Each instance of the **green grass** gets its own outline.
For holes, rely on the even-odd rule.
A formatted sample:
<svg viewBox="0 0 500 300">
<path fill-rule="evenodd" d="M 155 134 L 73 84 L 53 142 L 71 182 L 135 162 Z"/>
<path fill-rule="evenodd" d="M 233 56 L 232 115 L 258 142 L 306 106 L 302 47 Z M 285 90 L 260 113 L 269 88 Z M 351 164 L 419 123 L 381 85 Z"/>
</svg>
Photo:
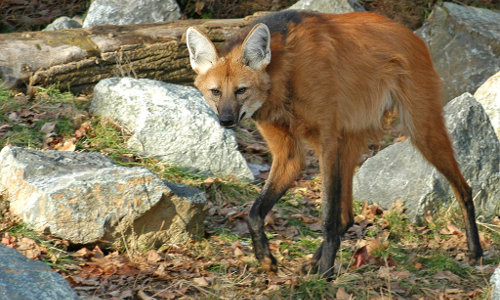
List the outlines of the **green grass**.
<svg viewBox="0 0 500 300">
<path fill-rule="evenodd" d="M 322 240 L 319 238 L 308 236 L 301 236 L 297 242 L 291 239 L 286 239 L 280 238 L 281 243 L 279 247 L 281 252 L 287 251 L 286 255 L 290 257 L 288 258 L 300 257 L 306 254 L 313 254 L 320 245 Z"/>
<path fill-rule="evenodd" d="M 0 85 L 0 114 L 3 114 L 17 109 L 21 107 L 19 103 L 16 101 L 14 101 L 14 97 L 15 95 L 13 91 L 3 88 Z"/>
<path fill-rule="evenodd" d="M 227 274 L 228 270 L 228 267 L 223 265 L 219 263 L 215 263 L 207 267 L 207 271 L 222 275 Z"/>
<path fill-rule="evenodd" d="M 415 242 L 420 240 L 420 235 L 416 234 L 410 230 L 408 230 L 410 227 L 410 223 L 406 215 L 401 214 L 401 212 L 397 211 L 390 211 L 385 217 L 389 222 L 390 229 L 389 240 L 395 241 L 404 240 L 410 242 Z"/>
<path fill-rule="evenodd" d="M 298 230 L 301 237 L 308 236 L 314 237 L 319 235 L 318 233 L 310 229 L 311 228 L 307 226 L 301 222 L 302 221 L 293 217 L 286 217 L 284 218 L 288 221 L 288 225 L 286 226 L 294 226 Z"/>
<path fill-rule="evenodd" d="M 126 137 L 124 133 L 119 130 L 116 124 L 108 120 L 95 117 L 92 120 L 91 128 L 85 138 L 77 142 L 77 149 L 83 149 L 94 152 L 100 152 L 109 155 L 113 160 L 124 155 L 132 153 L 132 151 L 128 150 L 125 145 Z"/>
<path fill-rule="evenodd" d="M 52 121 L 57 121 L 56 126 L 56 130 L 57 134 L 64 136 L 68 136 L 72 134 L 74 131 L 73 125 L 70 119 L 68 118 L 63 117 L 56 120 L 55 119 Z M 41 126 L 43 126 L 43 124 L 39 124 L 41 129 Z"/>
<path fill-rule="evenodd" d="M 241 237 L 230 230 L 226 228 L 221 228 L 219 232 L 216 234 L 219 239 L 227 243 L 228 244 L 232 244 L 237 241 L 241 239 Z"/>
<path fill-rule="evenodd" d="M 427 268 L 419 273 L 424 274 L 434 274 L 441 271 L 449 271 L 456 275 L 466 278 L 470 276 L 471 272 L 471 268 L 458 263 L 457 260 L 453 258 L 448 255 L 437 250 L 432 252 L 425 256 L 421 256 L 418 261 L 427 267 Z"/>
<path fill-rule="evenodd" d="M 12 132 L 10 136 L 0 141 L 0 147 L 4 148 L 3 147 L 7 145 L 19 146 L 23 147 L 32 148 L 41 148 L 43 144 L 43 134 L 36 130 L 22 126 L 14 125 L 12 128 Z"/>
<path fill-rule="evenodd" d="M 286 299 L 320 299 L 335 298 L 337 288 L 330 284 L 326 279 L 322 278 L 317 275 L 300 276 L 297 284 L 289 288 L 284 288 L 280 289 L 279 295 Z"/>
<path fill-rule="evenodd" d="M 300 239 L 298 244 L 304 248 L 306 249 L 305 253 L 313 253 L 318 249 L 321 244 L 322 240 L 318 237 L 315 238 L 310 236 L 302 236 Z M 320 234 L 315 234 L 318 235 Z"/>
<path fill-rule="evenodd" d="M 0 147 L 10 144 L 10 145 L 40 149 L 44 146 L 44 142 L 47 134 L 41 131 L 42 127 L 49 122 L 55 122 L 55 135 L 68 136 L 74 132 L 71 116 L 64 115 L 62 111 L 73 112 L 83 108 L 84 104 L 75 103 L 75 96 L 68 92 L 60 92 L 57 85 L 52 85 L 47 88 L 35 87 L 32 99 L 25 95 L 0 87 L 0 124 L 11 126 L 2 132 L 0 138 Z"/>
</svg>

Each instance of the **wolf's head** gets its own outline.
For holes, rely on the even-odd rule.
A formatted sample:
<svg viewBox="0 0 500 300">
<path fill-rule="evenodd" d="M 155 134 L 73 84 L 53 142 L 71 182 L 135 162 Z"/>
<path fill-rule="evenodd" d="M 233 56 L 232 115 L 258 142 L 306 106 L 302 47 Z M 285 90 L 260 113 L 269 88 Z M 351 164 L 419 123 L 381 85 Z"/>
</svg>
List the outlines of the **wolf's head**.
<svg viewBox="0 0 500 300">
<path fill-rule="evenodd" d="M 217 113 L 221 125 L 229 127 L 239 123 L 243 118 L 249 118 L 262 106 L 268 95 L 270 87 L 270 79 L 265 69 L 271 60 L 270 39 L 270 33 L 268 27 L 264 24 L 257 24 L 252 29 L 241 44 L 236 46 L 225 57 L 220 57 L 218 52 L 214 45 L 203 33 L 192 27 L 188 28 L 186 32 L 186 41 L 190 57 L 190 63 L 197 76 L 194 84 L 201 91 L 209 105 Z"/>
</svg>

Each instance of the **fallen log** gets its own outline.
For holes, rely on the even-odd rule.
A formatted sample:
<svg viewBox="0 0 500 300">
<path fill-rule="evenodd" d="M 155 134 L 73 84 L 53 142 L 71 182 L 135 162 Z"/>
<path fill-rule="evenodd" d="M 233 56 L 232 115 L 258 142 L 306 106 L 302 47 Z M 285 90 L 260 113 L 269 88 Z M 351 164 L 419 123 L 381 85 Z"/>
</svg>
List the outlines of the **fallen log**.
<svg viewBox="0 0 500 300">
<path fill-rule="evenodd" d="M 141 24 L 118 26 L 111 25 L 56 31 L 9 33 L 0 35 L 0 84 L 9 88 L 25 88 L 29 86 L 46 86 L 56 83 L 62 89 L 69 89 L 74 92 L 89 92 L 100 79 L 116 76 L 131 76 L 139 78 L 148 78 L 180 84 L 190 84 L 195 76 L 189 65 L 188 52 L 185 43 L 185 30 L 190 26 L 198 26 L 204 30 L 215 44 L 220 44 L 241 28 L 249 24 L 257 15 L 242 19 L 194 20 L 183 20 L 151 24 Z"/>
</svg>

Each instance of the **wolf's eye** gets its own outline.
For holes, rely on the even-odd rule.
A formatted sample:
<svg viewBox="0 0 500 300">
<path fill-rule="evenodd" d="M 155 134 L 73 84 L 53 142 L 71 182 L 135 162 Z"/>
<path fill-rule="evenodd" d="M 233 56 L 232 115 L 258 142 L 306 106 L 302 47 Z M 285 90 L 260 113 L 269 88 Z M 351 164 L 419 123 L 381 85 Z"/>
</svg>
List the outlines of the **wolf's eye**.
<svg viewBox="0 0 500 300">
<path fill-rule="evenodd" d="M 239 95 L 241 95 L 245 93 L 247 89 L 246 87 L 242 87 L 238 89 L 237 89 L 235 93 Z"/>
<path fill-rule="evenodd" d="M 216 89 L 210 89 L 211 93 L 215 96 L 220 96 L 221 92 L 220 90 Z"/>
</svg>

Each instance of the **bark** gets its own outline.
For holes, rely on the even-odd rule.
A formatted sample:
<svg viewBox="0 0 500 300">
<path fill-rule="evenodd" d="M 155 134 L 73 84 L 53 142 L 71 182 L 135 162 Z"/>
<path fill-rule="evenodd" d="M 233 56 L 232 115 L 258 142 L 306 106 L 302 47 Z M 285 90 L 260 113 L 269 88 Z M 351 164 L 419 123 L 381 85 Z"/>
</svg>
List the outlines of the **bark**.
<svg viewBox="0 0 500 300">
<path fill-rule="evenodd" d="M 46 86 L 56 83 L 63 89 L 69 88 L 72 92 L 89 92 L 100 79 L 116 76 L 130 76 L 140 78 L 148 78 L 182 84 L 191 84 L 195 75 L 190 68 L 187 48 L 185 44 L 185 30 L 190 26 L 196 26 L 208 34 L 215 44 L 219 44 L 248 24 L 254 19 L 256 15 L 242 19 L 208 20 L 183 20 L 151 24 L 142 24 L 119 26 L 108 25 L 89 28 L 42 32 L 28 32 L 0 34 L 0 84 L 10 88 L 24 88 L 28 86 Z"/>
</svg>

